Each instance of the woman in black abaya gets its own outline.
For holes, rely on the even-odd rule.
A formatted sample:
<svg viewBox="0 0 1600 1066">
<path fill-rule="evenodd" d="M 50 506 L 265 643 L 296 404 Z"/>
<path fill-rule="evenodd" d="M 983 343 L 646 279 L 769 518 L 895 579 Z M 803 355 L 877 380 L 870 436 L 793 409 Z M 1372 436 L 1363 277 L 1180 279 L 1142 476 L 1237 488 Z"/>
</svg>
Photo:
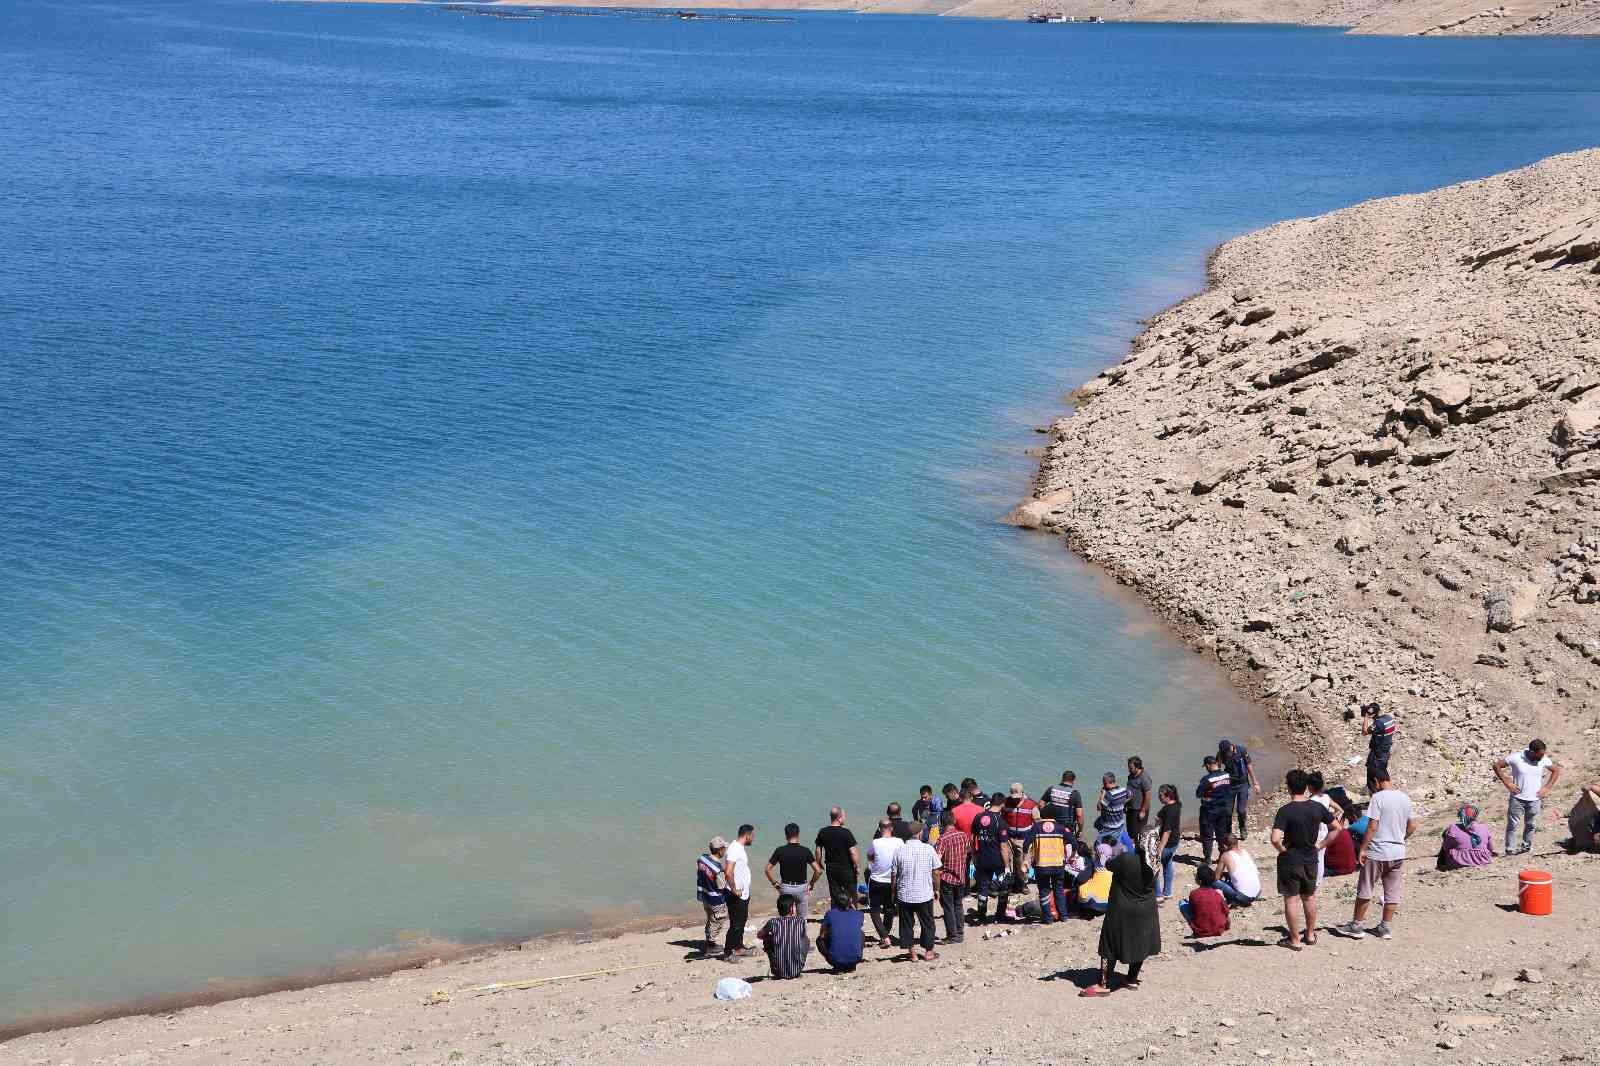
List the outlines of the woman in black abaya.
<svg viewBox="0 0 1600 1066">
<path fill-rule="evenodd" d="M 1156 901 L 1156 876 L 1140 848 L 1116 856 L 1105 865 L 1112 875 L 1108 907 L 1103 920 L 1099 944 L 1101 970 L 1099 983 L 1081 991 L 1080 996 L 1093 998 L 1109 994 L 1116 963 L 1127 964 L 1128 972 L 1124 987 L 1137 988 L 1144 959 L 1161 951 L 1159 913 Z"/>
</svg>

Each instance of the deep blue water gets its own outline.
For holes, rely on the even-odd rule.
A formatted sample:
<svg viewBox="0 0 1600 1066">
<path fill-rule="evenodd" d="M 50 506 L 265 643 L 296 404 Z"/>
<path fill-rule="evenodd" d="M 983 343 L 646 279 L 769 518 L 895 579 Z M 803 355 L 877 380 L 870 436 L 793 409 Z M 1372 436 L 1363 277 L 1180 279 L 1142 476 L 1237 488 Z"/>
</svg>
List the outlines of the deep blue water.
<svg viewBox="0 0 1600 1066">
<path fill-rule="evenodd" d="M 867 821 L 882 802 L 972 772 L 988 785 L 1097 772 L 1139 747 L 1158 778 L 1186 784 L 1217 732 L 1259 728 L 1211 674 L 1052 542 L 996 523 L 1029 483 L 1028 447 L 1067 389 L 1119 355 L 1138 317 L 1196 287 L 1211 243 L 1277 219 L 1471 178 L 1600 141 L 1600 64 L 1592 41 L 1389 41 L 1290 28 L 1062 26 L 816 14 L 781 23 L 555 18 L 508 22 L 423 8 L 241 2 L 0 0 L 0 682 L 0 914 L 9 965 L 0 969 L 0 1019 L 345 961 L 431 937 L 469 940 L 676 910 L 690 904 L 692 855 L 709 835 L 756 821 L 765 846 L 791 816 L 811 832 L 836 800 Z"/>
</svg>

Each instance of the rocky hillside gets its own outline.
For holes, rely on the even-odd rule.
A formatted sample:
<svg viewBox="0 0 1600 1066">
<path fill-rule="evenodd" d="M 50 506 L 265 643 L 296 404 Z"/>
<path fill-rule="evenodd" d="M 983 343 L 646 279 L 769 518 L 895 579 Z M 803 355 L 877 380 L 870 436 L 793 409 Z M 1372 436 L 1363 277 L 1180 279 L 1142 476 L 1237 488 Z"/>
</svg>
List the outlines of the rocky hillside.
<svg viewBox="0 0 1600 1066">
<path fill-rule="evenodd" d="M 1485 772 L 1485 760 L 1543 731 L 1592 743 L 1600 720 L 1600 149 L 1552 158 L 1529 168 L 1421 195 L 1374 201 L 1317 218 L 1290 221 L 1230 242 L 1212 257 L 1210 289 L 1154 318 L 1125 359 L 1080 389 L 1080 410 L 1054 424 L 1033 499 L 1018 509 L 1017 521 L 1061 532 L 1079 552 L 1123 577 L 1262 696 L 1297 741 L 1347 758 L 1363 750 L 1350 709 L 1374 698 L 1401 712 L 1404 732 L 1395 766 L 1450 792 Z"/>
</svg>

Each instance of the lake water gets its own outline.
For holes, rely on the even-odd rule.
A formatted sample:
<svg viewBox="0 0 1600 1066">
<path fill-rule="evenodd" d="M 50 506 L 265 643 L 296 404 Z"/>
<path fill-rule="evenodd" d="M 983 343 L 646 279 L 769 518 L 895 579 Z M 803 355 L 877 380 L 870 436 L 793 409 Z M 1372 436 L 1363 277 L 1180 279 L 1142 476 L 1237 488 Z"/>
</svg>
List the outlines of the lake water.
<svg viewBox="0 0 1600 1066">
<path fill-rule="evenodd" d="M 710 835 L 757 822 L 759 858 L 791 817 L 812 833 L 834 801 L 866 823 L 885 800 L 965 775 L 1038 787 L 1070 765 L 1088 777 L 1141 749 L 1156 776 L 1189 789 L 1215 736 L 1262 729 L 1210 672 L 1054 543 L 995 521 L 1027 489 L 1035 435 L 1067 389 L 1118 357 L 1138 318 L 1198 286 L 1210 244 L 1272 220 L 1487 174 L 1600 141 L 1600 63 L 1589 41 L 1387 41 L 1284 28 L 1031 25 L 817 14 L 778 23 L 621 17 L 497 20 L 426 8 L 241 2 L 0 0 L 0 521 L 1 1020 L 375 958 L 392 949 L 608 923 L 692 907 L 692 857 Z"/>
</svg>

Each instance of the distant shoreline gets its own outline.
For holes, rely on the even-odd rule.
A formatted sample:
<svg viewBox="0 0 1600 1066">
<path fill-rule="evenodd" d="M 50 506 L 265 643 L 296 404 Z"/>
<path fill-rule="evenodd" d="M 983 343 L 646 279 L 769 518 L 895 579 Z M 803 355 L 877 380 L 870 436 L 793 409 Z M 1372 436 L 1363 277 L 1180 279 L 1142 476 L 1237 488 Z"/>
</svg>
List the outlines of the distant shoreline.
<svg viewBox="0 0 1600 1066">
<path fill-rule="evenodd" d="M 276 0 L 282 2 L 373 4 L 399 4 L 440 7 L 453 2 L 486 7 L 632 9 L 712 11 L 826 11 L 865 14 L 932 15 L 1021 21 L 1029 13 L 1058 12 L 1081 22 L 1095 17 L 1106 23 L 1152 23 L 1323 27 L 1363 36 L 1426 37 L 1600 36 L 1600 3 L 1595 0 L 1528 0 L 1512 15 L 1504 6 L 1487 8 L 1478 0 L 1336 0 L 1239 0 L 1220 10 L 1203 0 L 786 0 L 725 0 L 705 5 L 657 0 L 608 0 L 563 5 L 542 0 Z M 1043 26 L 1038 32 L 1064 32 L 1061 26 Z"/>
</svg>

